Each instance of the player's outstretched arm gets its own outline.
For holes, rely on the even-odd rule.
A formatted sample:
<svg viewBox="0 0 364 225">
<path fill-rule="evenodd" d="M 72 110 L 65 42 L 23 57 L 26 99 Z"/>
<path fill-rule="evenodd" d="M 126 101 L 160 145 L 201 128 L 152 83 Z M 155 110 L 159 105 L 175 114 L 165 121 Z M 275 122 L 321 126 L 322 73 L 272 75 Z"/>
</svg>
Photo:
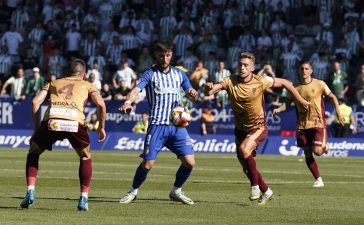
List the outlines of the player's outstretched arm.
<svg viewBox="0 0 364 225">
<path fill-rule="evenodd" d="M 209 96 L 219 92 L 219 91 L 224 90 L 224 86 L 220 83 L 214 84 L 211 82 L 207 82 L 205 85 L 204 90 L 204 94 L 207 96 Z"/>
<path fill-rule="evenodd" d="M 91 99 L 96 106 L 97 108 L 98 117 L 99 121 L 99 125 L 97 131 L 99 135 L 98 143 L 99 142 L 104 141 L 106 137 L 105 127 L 106 113 L 106 107 L 104 101 L 101 96 L 99 92 L 93 92 L 91 95 Z"/>
<path fill-rule="evenodd" d="M 285 79 L 279 78 L 275 78 L 274 87 L 282 87 L 286 88 L 289 92 L 298 102 L 300 104 L 305 108 L 309 108 L 308 107 L 310 104 L 310 102 L 306 101 L 298 92 L 291 83 L 291 82 Z"/>
<path fill-rule="evenodd" d="M 42 90 L 33 98 L 32 103 L 32 115 L 34 131 L 35 129 L 36 131 L 39 127 L 40 120 L 39 109 L 41 105 L 44 101 L 47 95 L 48 90 Z"/>
<path fill-rule="evenodd" d="M 287 108 L 287 106 L 290 106 L 292 102 L 292 100 L 286 100 L 280 107 L 276 108 L 272 111 L 272 114 L 273 116 L 276 115 L 281 112 L 285 111 Z"/>
<path fill-rule="evenodd" d="M 133 101 L 135 97 L 141 90 L 139 87 L 134 87 L 128 94 L 126 98 L 126 100 L 123 104 L 119 109 L 120 112 L 125 113 L 129 112 L 131 111 L 133 107 L 132 106 Z"/>
<path fill-rule="evenodd" d="M 336 116 L 339 121 L 341 125 L 344 125 L 345 119 L 341 114 L 340 110 L 339 109 L 339 103 L 336 96 L 331 92 L 328 96 L 334 106 L 335 112 L 336 112 Z"/>
</svg>

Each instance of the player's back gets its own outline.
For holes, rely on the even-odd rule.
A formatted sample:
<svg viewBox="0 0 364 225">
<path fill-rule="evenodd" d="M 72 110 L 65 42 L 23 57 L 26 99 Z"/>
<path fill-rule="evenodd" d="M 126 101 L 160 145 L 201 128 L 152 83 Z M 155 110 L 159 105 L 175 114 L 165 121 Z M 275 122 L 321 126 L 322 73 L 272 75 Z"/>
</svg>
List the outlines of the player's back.
<svg viewBox="0 0 364 225">
<path fill-rule="evenodd" d="M 45 114 L 44 119 L 45 120 L 52 118 L 58 118 L 79 121 L 82 125 L 85 121 L 84 111 L 84 107 L 87 102 L 89 94 L 93 92 L 97 91 L 96 87 L 90 83 L 78 77 L 66 77 L 64 78 L 58 79 L 46 85 L 42 90 L 47 90 L 50 98 L 50 104 Z"/>
</svg>

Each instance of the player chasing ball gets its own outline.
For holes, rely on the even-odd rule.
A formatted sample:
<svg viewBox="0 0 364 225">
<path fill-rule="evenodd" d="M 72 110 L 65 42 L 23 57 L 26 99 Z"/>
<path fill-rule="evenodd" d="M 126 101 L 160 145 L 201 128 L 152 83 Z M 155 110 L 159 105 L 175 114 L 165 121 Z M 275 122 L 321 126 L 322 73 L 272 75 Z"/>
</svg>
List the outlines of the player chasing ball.
<svg viewBox="0 0 364 225">
<path fill-rule="evenodd" d="M 209 82 L 205 84 L 205 95 L 212 95 L 218 93 L 219 91 L 226 90 L 230 100 L 235 120 L 235 138 L 237 153 L 237 157 L 242 167 L 244 172 L 250 181 L 251 187 L 251 193 L 249 197 L 250 201 L 258 200 L 257 205 L 265 205 L 269 200 L 273 198 L 273 192 L 265 182 L 257 168 L 255 159 L 257 147 L 266 139 L 268 132 L 268 128 L 266 122 L 264 104 L 264 98 L 263 94 L 266 89 L 272 87 L 285 87 L 294 97 L 303 108 L 307 108 L 309 104 L 306 100 L 302 98 L 289 81 L 284 79 L 265 76 L 258 76 L 252 73 L 255 69 L 255 57 L 250 53 L 244 52 L 239 55 L 239 74 L 226 77 L 223 80 L 216 84 Z"/>
</svg>

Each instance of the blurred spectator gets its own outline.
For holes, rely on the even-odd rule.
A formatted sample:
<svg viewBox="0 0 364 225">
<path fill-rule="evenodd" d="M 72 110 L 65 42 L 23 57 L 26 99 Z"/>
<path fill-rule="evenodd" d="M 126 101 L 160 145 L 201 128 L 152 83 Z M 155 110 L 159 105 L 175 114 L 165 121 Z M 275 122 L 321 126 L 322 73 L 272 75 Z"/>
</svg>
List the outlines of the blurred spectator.
<svg viewBox="0 0 364 225">
<path fill-rule="evenodd" d="M 138 51 L 140 44 L 141 46 L 142 40 L 137 36 L 136 35 L 134 29 L 132 26 L 128 26 L 126 30 L 126 33 L 123 33 L 120 38 L 123 52 L 125 52 L 129 57 L 135 61 L 137 60 L 139 51 Z"/>
<path fill-rule="evenodd" d="M 192 45 L 193 44 L 193 40 L 191 35 L 189 32 L 187 27 L 186 26 L 182 26 L 177 35 L 174 37 L 173 42 L 173 43 L 175 47 L 175 57 L 178 59 L 185 56 L 186 54 L 186 49 Z"/>
<path fill-rule="evenodd" d="M 25 77 L 28 78 L 32 73 L 33 68 L 39 66 L 39 57 L 33 54 L 33 50 L 30 46 L 27 50 L 27 51 L 25 56 L 21 58 L 21 63 L 25 73 Z"/>
<path fill-rule="evenodd" d="M 334 70 L 332 74 L 330 75 L 328 84 L 329 84 L 331 90 L 336 97 L 339 98 L 343 99 L 347 92 L 349 88 L 347 84 L 347 74 L 346 72 L 341 70 L 341 66 L 340 62 L 336 61 L 333 64 Z"/>
<path fill-rule="evenodd" d="M 16 7 L 15 11 L 12 12 L 11 17 L 11 22 L 13 25 L 14 23 L 16 28 L 20 33 L 24 34 L 25 28 L 26 27 L 28 22 L 30 21 L 28 12 L 27 11 L 24 7 L 24 4 L 22 3 L 18 3 Z"/>
<path fill-rule="evenodd" d="M 100 42 L 96 39 L 96 36 L 94 32 L 92 31 L 88 31 L 87 34 L 86 39 L 82 40 L 81 44 L 82 54 L 84 57 L 84 58 L 88 59 L 91 56 L 95 55 L 97 46 L 98 47 L 102 47 L 101 46 Z"/>
<path fill-rule="evenodd" d="M 251 33 L 249 25 L 244 28 L 244 33 L 240 36 L 238 42 L 239 40 L 239 46 L 241 50 L 241 51 L 246 52 L 255 52 L 253 51 L 255 48 L 256 44 L 256 40 L 253 34 Z"/>
<path fill-rule="evenodd" d="M 209 61 L 209 55 L 211 52 L 215 52 L 216 53 L 218 49 L 217 45 L 212 39 L 212 34 L 210 33 L 206 33 L 203 37 L 203 39 L 201 43 L 199 44 L 198 48 L 198 52 L 199 58 L 203 60 L 205 63 L 208 59 Z"/>
<path fill-rule="evenodd" d="M 182 65 L 183 67 L 187 69 L 186 73 L 190 73 L 189 74 L 193 72 L 198 61 L 197 57 L 194 53 L 194 49 L 191 47 L 189 47 L 185 50 L 187 50 L 186 56 L 182 57 L 178 60 L 178 64 Z"/>
<path fill-rule="evenodd" d="M 101 73 L 99 74 L 104 75 L 105 70 L 104 69 L 106 65 L 106 62 L 101 50 L 101 47 L 96 47 L 95 50 L 94 54 L 90 56 L 87 62 L 88 67 L 91 68 L 95 68 L 95 64 L 97 64 L 97 70 Z M 101 76 L 98 78 L 101 80 L 103 80 L 103 77 Z"/>
<path fill-rule="evenodd" d="M 204 61 L 204 64 L 208 71 L 208 80 L 215 80 L 215 78 L 214 76 L 216 71 L 218 70 L 219 62 L 216 57 L 216 52 L 210 51 L 208 55 L 208 57 L 206 61 Z"/>
<path fill-rule="evenodd" d="M 99 122 L 97 113 L 93 113 L 93 115 L 92 113 L 89 121 L 87 121 L 87 126 L 89 131 L 97 131 L 97 130 L 99 126 Z"/>
<path fill-rule="evenodd" d="M 119 35 L 120 34 L 116 31 L 114 26 L 113 23 L 109 23 L 108 26 L 107 30 L 103 31 L 101 35 L 101 42 L 104 46 L 108 46 L 114 43 L 114 37 L 118 37 Z"/>
<path fill-rule="evenodd" d="M 104 83 L 102 86 L 102 88 L 100 92 L 101 96 L 105 102 L 106 101 L 112 100 L 114 95 L 112 90 L 111 90 L 109 85 L 108 83 Z"/>
<path fill-rule="evenodd" d="M 203 108 L 201 118 L 201 134 L 204 135 L 211 134 L 215 134 L 216 132 L 216 127 L 214 122 L 215 118 L 215 116 L 213 113 L 212 109 L 208 107 L 204 107 L 206 108 Z"/>
<path fill-rule="evenodd" d="M 126 80 L 122 79 L 119 81 L 119 85 L 116 87 L 114 95 L 114 99 L 117 100 L 125 100 L 127 96 L 127 95 L 130 91 L 131 89 L 127 87 L 127 83 Z"/>
<path fill-rule="evenodd" d="M 96 79 L 96 76 L 92 71 L 89 76 L 88 81 L 92 84 L 100 91 L 101 89 L 101 84 L 100 80 Z"/>
<path fill-rule="evenodd" d="M 121 59 L 121 53 L 123 49 L 123 46 L 120 42 L 119 36 L 114 36 L 113 39 L 112 44 L 110 44 L 107 46 L 106 53 L 107 59 L 109 66 L 109 70 L 112 72 L 116 71 Z"/>
<path fill-rule="evenodd" d="M 237 41 L 233 41 L 232 46 L 229 47 L 227 53 L 227 67 L 233 71 L 233 73 L 235 73 L 238 65 L 238 58 L 241 51 L 240 47 L 239 46 L 239 42 Z"/>
<path fill-rule="evenodd" d="M 316 35 L 315 40 L 317 41 L 318 45 L 318 47 L 322 46 L 325 42 L 329 47 L 331 49 L 332 49 L 334 42 L 334 38 L 333 34 L 330 29 L 331 24 L 328 22 L 327 22 L 323 24 L 323 30 L 322 30 Z"/>
<path fill-rule="evenodd" d="M 48 64 L 48 73 L 53 74 L 57 76 L 57 78 L 61 78 L 59 77 L 63 76 L 63 69 L 66 65 L 66 61 L 64 57 L 61 54 L 60 50 L 57 48 L 55 48 L 53 52 L 49 57 Z"/>
<path fill-rule="evenodd" d="M 10 77 L 4 84 L 1 91 L 1 95 L 3 96 L 7 95 L 7 91 L 8 85 L 10 88 L 10 95 L 12 98 L 13 96 L 15 100 L 23 100 L 26 98 L 25 91 L 26 84 L 26 80 L 24 77 L 24 71 L 22 68 L 18 68 L 17 73 L 17 75 L 15 76 Z"/>
<path fill-rule="evenodd" d="M 327 82 L 328 76 L 329 63 L 328 56 L 324 50 L 320 50 L 318 54 L 318 58 L 316 59 L 311 62 L 313 67 L 313 73 L 316 79 L 322 80 L 326 82 Z"/>
<path fill-rule="evenodd" d="M 356 87 L 356 94 L 357 100 L 359 104 L 364 107 L 364 63 L 363 65 L 362 63 L 360 72 L 357 76 Z"/>
<path fill-rule="evenodd" d="M 2 32 L 5 31 L 7 24 L 9 24 L 10 20 L 11 11 L 9 7 L 7 6 L 6 1 L 7 0 L 0 0 L 0 33 L 4 33 Z"/>
<path fill-rule="evenodd" d="M 113 86 L 115 89 L 119 87 L 120 81 L 124 80 L 127 88 L 129 89 L 133 88 L 137 77 L 133 69 L 130 68 L 126 59 L 122 59 L 120 62 L 120 65 L 118 69 L 114 75 L 112 80 L 113 84 Z"/>
<path fill-rule="evenodd" d="M 150 56 L 149 48 L 147 46 L 143 46 L 142 49 L 141 54 L 139 56 L 139 60 L 138 58 L 139 64 L 137 70 L 138 73 L 142 73 L 143 72 L 147 69 L 150 68 L 153 63 L 153 59 L 151 55 Z"/>
<path fill-rule="evenodd" d="M 283 73 L 282 77 L 291 81 L 294 83 L 298 81 L 297 72 L 297 66 L 299 62 L 301 59 L 301 57 L 293 51 L 293 44 L 289 42 L 287 50 L 285 52 L 284 51 L 280 57 L 282 68 Z"/>
<path fill-rule="evenodd" d="M 165 8 L 164 11 L 164 16 L 162 17 L 161 18 L 159 22 L 159 36 L 161 40 L 166 40 L 171 41 L 173 40 L 172 35 L 171 35 L 176 28 L 177 24 L 177 22 L 175 16 L 173 15 L 171 10 L 167 8 Z"/>
<path fill-rule="evenodd" d="M 8 46 L 4 45 L 2 47 L 1 45 L 0 60 L 0 81 L 5 82 L 6 78 L 7 79 L 11 72 L 12 64 L 11 57 L 8 53 L 7 47 Z"/>
<path fill-rule="evenodd" d="M 9 55 L 12 57 L 12 61 L 14 64 L 18 64 L 20 62 L 19 51 L 20 44 L 24 41 L 22 36 L 16 29 L 15 24 L 11 24 L 10 26 L 10 30 L 6 31 L 1 38 L 1 45 L 6 45 L 8 50 Z"/>
<path fill-rule="evenodd" d="M 243 32 L 244 30 L 240 23 L 240 21 L 239 17 L 235 17 L 234 19 L 233 17 L 233 23 L 231 27 L 227 30 L 226 35 L 227 40 L 232 44 L 234 41 L 238 41 L 239 37 Z"/>
<path fill-rule="evenodd" d="M 25 91 L 25 95 L 28 97 L 34 97 L 43 87 L 45 83 L 45 78 L 41 75 L 40 74 L 40 70 L 38 67 L 34 67 L 32 70 L 33 76 L 27 81 Z"/>
<path fill-rule="evenodd" d="M 199 83 L 202 77 L 208 77 L 208 72 L 209 72 L 204 66 L 204 65 L 203 61 L 198 61 L 197 65 L 195 69 L 191 74 L 190 76 L 191 84 L 192 85 L 194 89 L 198 90 L 199 88 Z"/>
<path fill-rule="evenodd" d="M 139 38 L 143 44 L 149 44 L 152 39 L 152 35 L 154 31 L 154 26 L 151 20 L 147 17 L 147 13 L 146 12 L 142 12 L 139 19 L 135 22 L 135 25 L 136 33 Z"/>
<path fill-rule="evenodd" d="M 136 123 L 132 129 L 132 132 L 135 133 L 145 133 L 147 132 L 148 124 L 148 120 L 149 118 L 147 113 L 142 113 L 139 121 L 137 122 Z"/>
<path fill-rule="evenodd" d="M 265 3 L 264 1 L 260 1 L 257 8 L 254 12 L 253 19 L 254 23 L 253 24 L 255 33 L 257 33 L 268 28 L 269 28 L 269 26 L 270 20 L 271 20 L 269 11 L 266 11 L 265 8 Z"/>
<path fill-rule="evenodd" d="M 41 22 L 37 22 L 35 27 L 33 28 L 32 29 L 28 35 L 28 38 L 30 42 L 30 46 L 31 46 L 33 50 L 33 54 L 41 58 L 43 57 L 43 45 L 42 40 L 43 42 L 43 37 L 45 34 L 45 30 L 43 29 L 43 25 Z"/>
<path fill-rule="evenodd" d="M 336 113 L 334 111 L 329 118 L 329 122 L 333 121 L 332 125 L 332 129 L 333 137 L 346 137 L 349 135 L 349 131 L 352 130 L 353 135 L 357 132 L 355 119 L 353 113 L 352 108 L 346 104 L 346 99 L 342 97 L 338 97 L 339 103 L 339 110 L 341 114 L 344 118 L 345 119 L 344 126 L 340 124 L 340 123 L 336 117 Z"/>
<path fill-rule="evenodd" d="M 70 29 L 66 34 L 66 55 L 69 60 L 72 57 L 80 58 L 80 56 L 81 56 L 79 51 L 82 38 L 81 39 L 81 34 L 77 31 L 76 26 L 75 24 L 72 24 Z"/>
</svg>

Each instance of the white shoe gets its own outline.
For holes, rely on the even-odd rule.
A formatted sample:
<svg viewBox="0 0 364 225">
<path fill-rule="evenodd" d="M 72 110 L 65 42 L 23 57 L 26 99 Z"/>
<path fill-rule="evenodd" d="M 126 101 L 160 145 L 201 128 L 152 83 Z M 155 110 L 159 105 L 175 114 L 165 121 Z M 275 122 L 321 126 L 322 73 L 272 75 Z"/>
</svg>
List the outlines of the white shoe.
<svg viewBox="0 0 364 225">
<path fill-rule="evenodd" d="M 321 177 L 317 178 L 314 182 L 313 187 L 317 188 L 322 187 L 324 187 L 324 185 L 323 181 Z"/>
<path fill-rule="evenodd" d="M 269 188 L 268 191 L 267 191 L 262 195 L 261 196 L 257 203 L 257 205 L 262 206 L 266 204 L 266 203 L 272 199 L 273 199 L 273 193 Z"/>
<path fill-rule="evenodd" d="M 252 185 L 251 193 L 249 197 L 249 198 L 251 201 L 258 200 L 261 196 L 262 194 L 258 186 L 257 187 L 253 186 Z"/>
<path fill-rule="evenodd" d="M 124 204 L 129 203 L 133 201 L 137 198 L 137 194 L 135 194 L 131 192 L 127 192 L 120 200 L 119 203 L 123 203 Z"/>
<path fill-rule="evenodd" d="M 185 196 L 183 192 L 177 192 L 171 191 L 169 194 L 169 196 L 170 200 L 175 201 L 181 202 L 188 205 L 192 205 L 194 204 L 193 200 L 186 196 Z"/>
</svg>

